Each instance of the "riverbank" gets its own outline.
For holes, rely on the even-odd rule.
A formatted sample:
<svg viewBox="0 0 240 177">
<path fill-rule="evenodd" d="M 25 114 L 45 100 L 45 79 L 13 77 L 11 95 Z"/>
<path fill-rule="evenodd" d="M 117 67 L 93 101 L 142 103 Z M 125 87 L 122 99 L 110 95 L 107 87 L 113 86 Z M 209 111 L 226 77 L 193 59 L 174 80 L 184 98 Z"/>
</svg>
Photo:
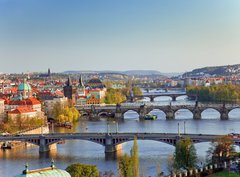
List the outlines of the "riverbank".
<svg viewBox="0 0 240 177">
<path fill-rule="evenodd" d="M 240 174 L 235 173 L 226 171 L 222 171 L 224 172 L 219 172 L 211 175 L 209 176 L 206 177 L 240 177 Z"/>
<path fill-rule="evenodd" d="M 47 124 L 46 126 L 45 126 L 34 128 L 29 129 L 17 132 L 15 134 L 21 135 L 21 134 L 25 135 L 30 134 L 39 134 L 43 133 L 43 134 L 47 133 L 45 134 L 49 133 L 49 128 Z M 34 145 L 29 143 L 17 141 L 12 141 L 11 143 L 11 147 L 10 145 L 7 149 L 15 149 L 20 147 L 29 146 L 36 146 Z M 1 148 L 2 146 L 5 142 L 1 142 L 0 145 Z"/>
</svg>

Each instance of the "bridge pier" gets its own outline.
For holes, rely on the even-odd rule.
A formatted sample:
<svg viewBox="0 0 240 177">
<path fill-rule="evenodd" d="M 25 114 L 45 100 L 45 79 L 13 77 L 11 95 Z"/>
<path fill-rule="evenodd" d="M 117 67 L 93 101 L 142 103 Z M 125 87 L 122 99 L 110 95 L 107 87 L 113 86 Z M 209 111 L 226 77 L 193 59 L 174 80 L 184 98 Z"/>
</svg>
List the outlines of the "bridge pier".
<svg viewBox="0 0 240 177">
<path fill-rule="evenodd" d="M 123 114 L 122 113 L 121 106 L 122 105 L 118 104 L 116 106 L 115 114 L 114 115 L 115 119 L 123 119 Z"/>
<path fill-rule="evenodd" d="M 114 144 L 113 145 L 113 140 L 111 136 L 107 134 L 106 137 L 105 149 L 105 153 L 111 153 L 116 152 L 116 148 Z"/>
<path fill-rule="evenodd" d="M 48 146 L 47 144 L 47 139 L 46 141 L 45 137 L 41 136 L 40 138 L 39 151 L 40 153 L 45 152 L 51 151 L 50 150 L 49 144 Z"/>
<path fill-rule="evenodd" d="M 225 104 L 223 104 L 223 106 L 220 112 L 221 115 L 220 116 L 221 120 L 228 120 L 229 118 L 229 114 L 228 116 L 229 112 L 225 106 Z"/>
<path fill-rule="evenodd" d="M 150 102 L 154 102 L 154 97 L 152 96 L 150 96 Z"/>
<path fill-rule="evenodd" d="M 57 147 L 56 143 L 49 145 L 48 146 L 48 142 L 47 138 L 46 140 L 44 136 L 40 136 L 39 144 L 40 142 L 39 147 L 39 153 L 43 153 L 48 152 L 51 150 L 57 149 Z"/>
<path fill-rule="evenodd" d="M 174 94 L 172 97 L 172 101 L 176 101 L 176 96 Z"/>
<path fill-rule="evenodd" d="M 139 119 L 144 119 L 145 115 L 147 114 L 146 106 L 145 105 L 141 105 L 139 111 Z"/>
<path fill-rule="evenodd" d="M 175 114 L 173 110 L 169 110 L 165 112 L 166 116 L 167 121 L 168 120 L 172 120 L 175 119 Z"/>
<path fill-rule="evenodd" d="M 201 110 L 197 107 L 195 107 L 195 108 L 192 113 L 193 113 L 193 119 L 198 120 L 202 119 L 201 118 Z"/>
<path fill-rule="evenodd" d="M 228 120 L 229 119 L 228 112 L 221 112 L 220 118 L 222 119 L 220 120 Z"/>
<path fill-rule="evenodd" d="M 114 116 L 116 120 L 117 119 L 123 119 L 123 115 L 120 111 L 120 113 L 116 112 Z"/>
</svg>

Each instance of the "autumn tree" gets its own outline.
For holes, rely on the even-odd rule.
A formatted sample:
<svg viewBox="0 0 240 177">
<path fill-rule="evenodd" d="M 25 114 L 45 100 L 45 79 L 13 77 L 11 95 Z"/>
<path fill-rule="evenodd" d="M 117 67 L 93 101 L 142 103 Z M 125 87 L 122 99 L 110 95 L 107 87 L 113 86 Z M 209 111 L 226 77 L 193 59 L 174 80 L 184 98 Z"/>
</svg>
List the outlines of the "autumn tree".
<svg viewBox="0 0 240 177">
<path fill-rule="evenodd" d="M 193 144 L 191 139 L 189 138 L 184 138 L 186 139 L 182 139 L 177 142 L 174 155 L 174 168 L 178 170 L 181 169 L 190 169 L 196 167 L 197 161 L 196 149 L 195 148 Z"/>
<path fill-rule="evenodd" d="M 133 177 L 133 161 L 132 157 L 127 154 L 124 154 L 119 160 L 118 164 L 119 170 L 119 176 L 122 177 Z"/>
<path fill-rule="evenodd" d="M 133 176 L 135 177 L 139 177 L 139 164 L 138 149 L 137 138 L 135 135 L 134 139 L 134 143 L 131 151 L 132 160 L 133 164 Z"/>
<path fill-rule="evenodd" d="M 63 123 L 67 121 L 69 122 L 73 122 L 77 121 L 80 116 L 80 114 L 76 108 L 74 107 L 70 107 L 65 105 L 65 106 L 59 102 L 56 102 L 53 107 L 52 114 L 54 119 L 60 123 Z"/>
<path fill-rule="evenodd" d="M 211 146 L 207 152 L 208 161 L 210 162 L 212 161 L 214 163 L 219 163 L 230 158 L 234 155 L 235 155 L 235 150 L 233 144 L 234 146 L 233 140 L 231 136 L 224 136 L 217 138 L 211 145 Z"/>
<path fill-rule="evenodd" d="M 67 167 L 66 170 L 71 176 L 72 177 L 98 177 L 99 175 L 99 173 L 97 167 L 95 165 L 91 165 L 76 163 L 78 164 L 73 164 Z"/>
</svg>

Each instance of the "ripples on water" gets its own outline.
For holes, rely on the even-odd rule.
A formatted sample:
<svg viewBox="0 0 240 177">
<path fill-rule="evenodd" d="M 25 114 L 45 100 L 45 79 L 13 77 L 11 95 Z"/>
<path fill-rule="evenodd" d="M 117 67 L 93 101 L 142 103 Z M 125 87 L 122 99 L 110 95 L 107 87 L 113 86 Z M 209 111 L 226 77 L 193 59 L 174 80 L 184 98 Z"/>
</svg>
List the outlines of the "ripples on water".
<svg viewBox="0 0 240 177">
<path fill-rule="evenodd" d="M 5 150 L 7 151 L 0 150 L 0 174 L 4 177 L 13 176 L 20 173 L 24 169 L 24 165 L 27 161 L 32 169 L 41 168 L 49 166 L 52 158 L 56 161 L 56 167 L 64 169 L 71 163 L 84 163 L 97 165 L 100 171 L 113 170 L 116 174 L 117 164 L 117 160 L 105 160 L 104 147 L 98 144 L 81 140 L 66 141 L 66 144 L 59 144 L 56 151 L 52 151 L 48 154 L 39 155 L 38 149 L 37 147 L 25 149 Z M 240 133 L 240 109 L 233 110 L 230 114 L 230 120 L 225 121 L 221 121 L 219 113 L 211 108 L 202 113 L 203 120 L 192 120 L 192 113 L 187 110 L 179 110 L 176 114 L 176 120 L 166 120 L 165 114 L 159 110 L 154 110 L 150 113 L 158 115 L 158 119 L 154 121 L 139 121 L 138 114 L 132 111 L 128 111 L 124 116 L 125 120 L 118 123 L 118 132 L 156 132 L 177 133 L 178 122 L 180 125 L 180 131 L 183 132 L 183 126 L 185 121 L 186 133 L 219 134 L 227 134 L 231 132 Z M 173 154 L 174 150 L 174 147 L 160 142 L 145 140 L 146 141 L 140 140 L 138 141 L 141 169 L 141 173 L 147 176 L 154 176 L 160 165 L 161 171 L 167 172 L 167 163 L 166 163 L 168 156 Z M 107 122 L 104 118 L 99 121 L 82 121 L 74 125 L 73 131 L 78 132 L 106 132 L 107 126 Z M 204 162 L 205 160 L 206 152 L 209 147 L 209 143 L 200 143 L 195 145 L 198 155 L 199 161 Z M 120 157 L 124 153 L 129 153 L 133 143 L 132 141 L 122 144 L 122 152 L 117 153 Z M 115 132 L 117 131 L 116 123 L 112 122 L 110 125 L 110 131 Z M 69 132 L 69 130 L 59 128 L 54 131 L 61 132 Z"/>
</svg>

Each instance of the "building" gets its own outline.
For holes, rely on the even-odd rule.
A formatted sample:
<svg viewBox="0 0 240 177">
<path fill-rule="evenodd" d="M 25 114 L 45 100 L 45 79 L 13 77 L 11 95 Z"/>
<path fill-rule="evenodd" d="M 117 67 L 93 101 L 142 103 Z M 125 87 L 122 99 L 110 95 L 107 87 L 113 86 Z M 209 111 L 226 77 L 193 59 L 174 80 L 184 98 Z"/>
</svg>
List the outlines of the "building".
<svg viewBox="0 0 240 177">
<path fill-rule="evenodd" d="M 75 105 L 76 101 L 75 97 L 76 95 L 76 89 L 73 87 L 70 76 L 69 77 L 66 84 L 63 89 L 64 91 L 64 96 L 67 97 L 71 104 Z"/>
<path fill-rule="evenodd" d="M 43 111 L 41 109 L 42 105 L 41 107 L 41 102 L 37 99 L 33 97 L 32 98 L 24 99 L 26 100 L 21 99 L 15 100 L 16 99 L 11 100 L 7 100 L 6 98 L 5 103 L 5 111 L 11 111 L 18 108 L 19 107 L 26 107 L 34 110 L 38 112 L 39 112 Z"/>
<path fill-rule="evenodd" d="M 5 108 L 4 104 L 5 100 L 1 99 L 0 100 L 0 122 L 2 122 L 4 118 L 5 111 L 4 110 Z"/>
<path fill-rule="evenodd" d="M 87 87 L 90 89 L 106 89 L 105 85 L 102 83 L 100 79 L 96 78 L 93 78 L 89 80 L 87 84 Z"/>
<path fill-rule="evenodd" d="M 32 90 L 30 85 L 28 84 L 26 79 L 24 79 L 24 82 L 20 84 L 19 84 L 17 92 L 19 96 L 20 94 L 24 100 L 25 99 L 32 97 Z"/>
<path fill-rule="evenodd" d="M 40 169 L 30 170 L 29 171 L 27 163 L 25 166 L 25 170 L 23 170 L 23 172 L 19 175 L 13 176 L 16 177 L 71 177 L 71 176 L 68 172 L 64 170 L 58 169 L 55 167 L 54 162 L 52 162 L 50 167 Z"/>
<path fill-rule="evenodd" d="M 86 104 L 100 104 L 101 102 L 101 97 L 100 92 L 102 91 L 98 90 L 92 90 L 90 91 L 89 92 L 89 93 L 86 98 Z"/>
<path fill-rule="evenodd" d="M 82 76 L 80 76 L 79 83 L 77 87 L 77 96 L 85 96 L 85 87 L 83 81 Z"/>
<path fill-rule="evenodd" d="M 22 121 L 26 120 L 24 119 L 33 118 L 37 118 L 38 116 L 38 115 L 37 111 L 34 110 L 30 108 L 26 107 L 18 107 L 18 108 L 12 111 L 9 111 L 8 113 L 8 117 L 9 117 L 15 122 L 18 117 L 21 118 Z"/>
</svg>

